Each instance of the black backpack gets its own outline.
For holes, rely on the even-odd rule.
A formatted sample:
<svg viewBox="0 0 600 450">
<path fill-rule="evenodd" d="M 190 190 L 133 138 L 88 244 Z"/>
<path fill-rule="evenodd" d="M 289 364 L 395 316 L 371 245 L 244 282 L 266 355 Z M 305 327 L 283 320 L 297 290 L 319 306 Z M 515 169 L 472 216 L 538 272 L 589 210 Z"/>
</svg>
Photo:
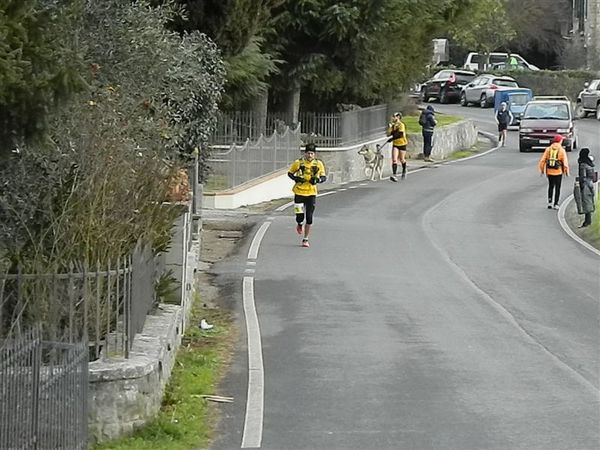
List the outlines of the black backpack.
<svg viewBox="0 0 600 450">
<path fill-rule="evenodd" d="M 423 127 L 425 127 L 427 124 L 426 114 L 423 112 L 422 112 L 419 118 L 419 124 Z"/>
</svg>

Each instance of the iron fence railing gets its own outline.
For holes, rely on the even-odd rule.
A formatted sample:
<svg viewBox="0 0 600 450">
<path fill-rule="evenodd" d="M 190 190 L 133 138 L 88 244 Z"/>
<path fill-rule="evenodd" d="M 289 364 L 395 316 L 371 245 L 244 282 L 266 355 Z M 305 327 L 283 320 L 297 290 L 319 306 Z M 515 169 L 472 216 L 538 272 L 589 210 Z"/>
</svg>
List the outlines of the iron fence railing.
<svg viewBox="0 0 600 450">
<path fill-rule="evenodd" d="M 377 105 L 375 106 L 348 111 L 340 113 L 340 128 L 339 133 L 340 141 L 340 145 L 347 145 L 354 144 L 378 137 L 384 136 L 388 122 L 388 105 Z"/>
<path fill-rule="evenodd" d="M 89 342 L 90 359 L 113 356 L 128 356 L 135 334 L 142 330 L 145 320 L 155 301 L 154 288 L 156 263 L 150 248 L 139 243 L 130 256 L 118 260 L 103 267 L 98 264 L 93 267 L 83 265 L 65 272 L 39 273 L 28 273 L 19 267 L 11 273 L 0 274 L 0 338 L 26 330 L 35 323 L 41 323 L 42 338 L 47 341 L 72 343 L 84 340 Z"/>
<path fill-rule="evenodd" d="M 83 450 L 88 448 L 87 425 L 88 353 L 86 342 L 68 344 L 43 341 L 41 328 L 37 327 L 19 334 L 14 332 L 0 341 L 0 449 L 58 450 L 63 449 Z"/>
<path fill-rule="evenodd" d="M 251 111 L 220 113 L 215 131 L 210 139 L 212 145 L 242 145 L 247 141 L 257 141 L 262 135 L 269 136 L 275 133 L 283 134 L 287 127 L 294 129 L 300 124 L 300 131 L 304 139 L 325 147 L 334 147 L 357 143 L 363 140 L 380 136 L 384 133 L 388 120 L 388 106 L 384 104 L 348 111 L 331 113 L 311 112 L 300 112 L 295 120 L 290 113 L 280 112 L 271 112 L 264 114 Z"/>
<path fill-rule="evenodd" d="M 233 188 L 251 180 L 287 167 L 291 162 L 300 156 L 302 142 L 298 127 L 294 130 L 287 128 L 283 134 L 275 133 L 269 138 L 262 136 L 255 142 L 248 141 L 243 145 L 233 145 L 221 151 L 214 151 L 208 161 L 211 172 L 204 184 L 204 191 L 218 191 Z"/>
</svg>

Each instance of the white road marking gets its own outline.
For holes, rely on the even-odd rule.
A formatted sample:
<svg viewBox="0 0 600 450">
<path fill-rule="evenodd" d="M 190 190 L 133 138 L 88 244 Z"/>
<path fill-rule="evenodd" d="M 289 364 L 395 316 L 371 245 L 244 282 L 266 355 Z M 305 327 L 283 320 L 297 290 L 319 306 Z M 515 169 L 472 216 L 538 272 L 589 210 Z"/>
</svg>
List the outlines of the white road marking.
<svg viewBox="0 0 600 450">
<path fill-rule="evenodd" d="M 272 222 L 264 222 L 261 226 L 258 231 L 254 237 L 249 250 L 248 255 L 248 259 L 257 259 L 259 250 L 260 244 L 265 234 L 271 223 Z"/>
<path fill-rule="evenodd" d="M 248 358 L 249 374 L 248 383 L 247 400 L 241 448 L 261 448 L 262 438 L 264 410 L 264 374 L 260 328 L 254 300 L 254 277 L 243 277 L 243 304 L 245 316 L 247 333 Z"/>
<path fill-rule="evenodd" d="M 574 369 L 545 347 L 521 325 L 512 313 L 476 284 L 468 275 L 461 266 L 458 265 L 434 238 L 435 232 L 433 228 L 432 221 L 428 220 L 430 215 L 436 210 L 440 208 L 449 199 L 447 198 L 426 211 L 421 220 L 423 228 L 430 242 L 438 252 L 446 263 L 461 279 L 484 299 L 503 318 L 521 334 L 523 338 L 537 347 L 558 365 L 566 371 L 591 393 L 594 397 L 598 397 L 600 390 Z"/>
<path fill-rule="evenodd" d="M 249 372 L 246 410 L 241 448 L 260 448 L 262 444 L 262 438 L 264 414 L 264 370 L 260 329 L 254 296 L 254 277 L 244 276 L 243 281 L 243 304 L 247 333 L 248 361 Z M 248 259 L 256 260 L 262 240 L 272 222 L 266 221 L 261 226 L 254 237 L 249 250 Z M 294 204 L 293 200 L 279 207 L 274 211 L 281 212 Z M 319 194 L 319 197 L 333 194 L 340 191 L 346 191 L 347 187 Z M 350 186 L 349 189 L 355 189 L 359 187 L 368 185 L 368 183 L 362 183 L 357 186 Z M 256 265 L 256 261 L 247 261 L 247 265 Z M 255 269 L 244 269 L 248 273 L 253 273 Z M 421 168 L 410 172 L 418 172 L 427 168 Z M 481 156 L 485 153 L 473 157 Z M 274 219 L 269 216 L 269 220 Z"/>
<path fill-rule="evenodd" d="M 294 202 L 292 201 L 287 203 L 283 205 L 282 205 L 275 209 L 275 211 L 280 212 L 286 209 L 294 204 Z"/>
<path fill-rule="evenodd" d="M 254 274 L 255 273 L 255 269 L 245 269 L 245 273 L 252 274 Z"/>
</svg>

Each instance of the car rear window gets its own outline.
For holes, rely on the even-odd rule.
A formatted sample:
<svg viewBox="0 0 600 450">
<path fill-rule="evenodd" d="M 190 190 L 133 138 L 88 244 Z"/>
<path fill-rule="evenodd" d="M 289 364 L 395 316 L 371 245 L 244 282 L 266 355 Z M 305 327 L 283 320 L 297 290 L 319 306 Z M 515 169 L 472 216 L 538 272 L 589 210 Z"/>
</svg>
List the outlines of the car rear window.
<svg viewBox="0 0 600 450">
<path fill-rule="evenodd" d="M 490 55 L 490 59 L 489 62 L 490 64 L 504 62 L 508 59 L 506 55 Z M 478 54 L 473 54 L 471 57 L 471 63 L 476 63 L 485 62 L 485 60 L 484 55 L 480 54 L 476 53 Z"/>
<path fill-rule="evenodd" d="M 434 80 L 435 79 L 447 78 L 450 77 L 453 71 L 451 70 L 444 70 L 439 72 L 434 76 Z"/>
<path fill-rule="evenodd" d="M 526 104 L 529 100 L 530 99 L 529 95 L 525 94 L 513 94 L 509 95 L 509 101 L 511 105 L 522 106 Z"/>
<path fill-rule="evenodd" d="M 498 85 L 496 86 L 509 87 L 518 87 L 518 84 L 514 81 L 502 79 L 494 79 L 492 82 L 492 83 Z"/>
<path fill-rule="evenodd" d="M 525 110 L 523 116 L 524 119 L 545 119 L 566 120 L 570 119 L 568 106 L 565 104 L 530 104 Z"/>
<path fill-rule="evenodd" d="M 460 73 L 456 73 L 456 76 L 457 84 L 466 84 L 473 80 L 475 77 L 475 75 L 469 74 Z"/>
<path fill-rule="evenodd" d="M 491 64 L 496 63 L 506 62 L 507 58 L 507 56 L 505 55 L 490 55 L 490 62 Z"/>
</svg>

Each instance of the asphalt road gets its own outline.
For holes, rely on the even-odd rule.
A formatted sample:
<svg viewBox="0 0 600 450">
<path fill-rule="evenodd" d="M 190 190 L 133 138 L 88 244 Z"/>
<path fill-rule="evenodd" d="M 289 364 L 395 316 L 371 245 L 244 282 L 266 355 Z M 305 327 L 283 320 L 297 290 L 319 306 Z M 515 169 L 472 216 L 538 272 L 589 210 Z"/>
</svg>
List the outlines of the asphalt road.
<svg viewBox="0 0 600 450">
<path fill-rule="evenodd" d="M 260 337 L 258 352 L 249 369 L 245 334 L 221 393 L 235 397 L 235 403 L 221 406 L 222 418 L 214 450 L 253 447 L 276 450 L 299 449 L 600 450 L 600 258 L 568 237 L 560 226 L 556 211 L 546 209 L 546 179 L 539 176 L 536 166 L 540 153 L 519 154 L 514 131 L 507 146 L 484 156 L 413 173 L 403 182 L 357 183 L 318 199 L 311 249 L 300 248 L 291 208 L 265 216 L 254 230 L 266 221 L 260 246 L 248 239 L 238 253 L 213 268 L 240 310 L 240 323 L 244 326 L 243 297 L 242 276 L 253 281 L 253 297 L 259 328 L 250 325 L 250 335 Z M 435 105 L 436 109 L 472 117 L 483 130 L 496 131 L 491 110 Z M 599 161 L 600 125 L 588 118 L 578 122 L 580 145 L 588 145 Z M 573 177 L 563 183 L 564 198 L 570 195 Z M 253 400 L 245 411 L 249 378 Z M 572 168 L 576 166 L 576 154 L 569 154 Z M 248 250 L 258 252 L 257 259 L 249 258 Z"/>
</svg>

